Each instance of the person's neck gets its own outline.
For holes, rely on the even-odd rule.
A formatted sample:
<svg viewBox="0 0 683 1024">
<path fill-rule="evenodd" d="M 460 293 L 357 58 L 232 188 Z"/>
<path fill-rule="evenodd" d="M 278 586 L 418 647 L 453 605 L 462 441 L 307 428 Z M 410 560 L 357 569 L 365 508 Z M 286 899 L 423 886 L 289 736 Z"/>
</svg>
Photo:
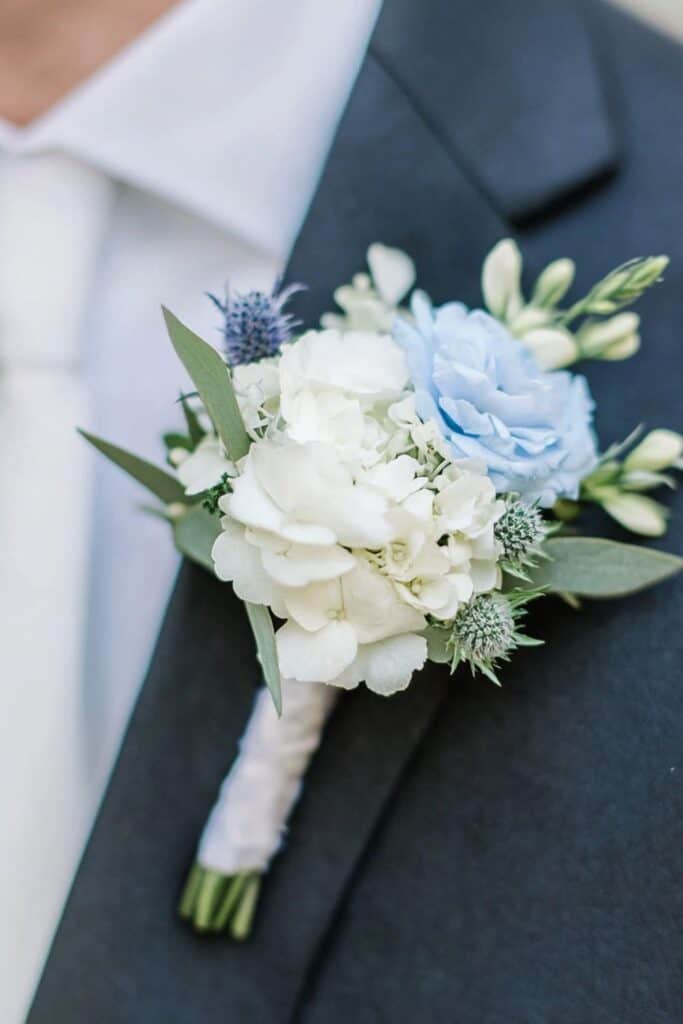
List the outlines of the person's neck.
<svg viewBox="0 0 683 1024">
<path fill-rule="evenodd" d="M 0 116 L 17 125 L 25 125 L 41 115 L 129 43 L 178 0 L 0 0 Z"/>
</svg>

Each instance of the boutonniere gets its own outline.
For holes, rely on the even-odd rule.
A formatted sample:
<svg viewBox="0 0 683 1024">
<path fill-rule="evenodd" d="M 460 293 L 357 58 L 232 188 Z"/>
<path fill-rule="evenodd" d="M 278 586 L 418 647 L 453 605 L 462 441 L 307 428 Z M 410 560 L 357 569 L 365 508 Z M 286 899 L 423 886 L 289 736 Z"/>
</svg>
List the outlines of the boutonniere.
<svg viewBox="0 0 683 1024">
<path fill-rule="evenodd" d="M 362 684 L 384 698 L 420 682 L 419 671 L 429 659 L 453 673 L 463 667 L 498 685 L 515 650 L 543 642 L 528 635 L 524 624 L 527 603 L 555 595 L 577 608 L 583 599 L 620 597 L 656 584 L 680 570 L 682 559 L 648 548 L 579 534 L 581 506 L 595 503 L 627 529 L 647 537 L 665 533 L 667 510 L 647 492 L 674 484 L 671 471 L 682 468 L 683 438 L 663 428 L 600 451 L 593 425 L 594 404 L 586 378 L 566 368 L 579 359 L 625 359 L 639 348 L 638 316 L 624 310 L 660 279 L 668 261 L 663 257 L 633 260 L 604 277 L 581 299 L 562 305 L 574 279 L 574 264 L 562 258 L 542 271 L 528 300 L 521 291 L 521 256 L 514 242 L 504 239 L 488 255 L 482 273 L 484 308 L 472 310 L 456 300 L 437 307 L 415 285 L 414 265 L 406 253 L 377 244 L 368 251 L 368 270 L 334 293 L 339 312 L 326 314 L 319 329 L 303 330 L 284 309 L 293 290 L 234 294 L 215 299 L 224 333 L 222 354 L 164 311 L 171 340 L 196 389 L 180 398 L 184 427 L 164 436 L 168 469 L 162 469 L 87 433 L 88 440 L 154 494 L 179 551 L 229 584 L 245 604 L 266 686 L 259 691 L 236 758 L 207 822 L 180 903 L 180 914 L 201 931 L 247 936 L 264 874 L 278 849 L 329 712 L 339 694 Z"/>
</svg>

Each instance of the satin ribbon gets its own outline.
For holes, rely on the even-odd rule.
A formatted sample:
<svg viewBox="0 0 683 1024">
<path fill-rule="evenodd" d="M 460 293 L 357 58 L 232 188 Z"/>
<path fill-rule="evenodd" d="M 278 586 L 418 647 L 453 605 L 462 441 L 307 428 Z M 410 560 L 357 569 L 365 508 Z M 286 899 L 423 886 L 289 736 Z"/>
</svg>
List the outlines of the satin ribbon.
<svg viewBox="0 0 683 1024">
<path fill-rule="evenodd" d="M 258 691 L 247 727 L 241 739 L 239 754 L 223 783 L 200 840 L 197 858 L 202 867 L 230 876 L 243 871 L 265 871 L 282 844 L 288 819 L 300 794 L 308 764 L 320 742 L 325 723 L 340 693 L 336 688 L 322 684 L 282 680 L 283 714 L 278 718 L 270 695 L 265 687 Z"/>
</svg>

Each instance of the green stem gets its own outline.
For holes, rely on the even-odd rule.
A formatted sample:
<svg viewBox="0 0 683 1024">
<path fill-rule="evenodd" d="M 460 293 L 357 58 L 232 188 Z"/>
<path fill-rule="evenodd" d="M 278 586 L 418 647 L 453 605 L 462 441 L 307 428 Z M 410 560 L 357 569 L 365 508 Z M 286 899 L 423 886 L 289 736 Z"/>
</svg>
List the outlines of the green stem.
<svg viewBox="0 0 683 1024">
<path fill-rule="evenodd" d="M 235 912 L 230 929 L 231 936 L 238 941 L 242 941 L 247 938 L 250 933 L 254 912 L 257 904 L 261 881 L 259 874 L 254 874 L 247 881 L 242 898 Z"/>
<path fill-rule="evenodd" d="M 258 901 L 261 881 L 260 872 L 246 871 L 229 877 L 217 871 L 205 868 L 195 861 L 190 871 L 178 905 L 178 913 L 185 920 L 191 923 L 197 931 L 217 933 L 226 932 L 234 939 L 242 941 L 248 937 Z"/>
</svg>

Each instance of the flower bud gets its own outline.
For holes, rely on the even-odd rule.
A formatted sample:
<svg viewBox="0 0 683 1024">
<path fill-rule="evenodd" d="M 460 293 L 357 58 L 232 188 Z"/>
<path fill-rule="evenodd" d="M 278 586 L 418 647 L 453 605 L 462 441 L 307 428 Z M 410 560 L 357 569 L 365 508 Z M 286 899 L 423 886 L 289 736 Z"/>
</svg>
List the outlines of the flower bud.
<svg viewBox="0 0 683 1024">
<path fill-rule="evenodd" d="M 187 448 L 179 447 L 180 446 L 171 448 L 168 452 L 168 459 L 172 466 L 177 468 L 184 461 L 189 457 L 190 453 Z"/>
<path fill-rule="evenodd" d="M 683 436 L 673 431 L 665 429 L 657 429 L 650 432 L 629 454 L 624 461 L 624 470 L 629 471 L 640 470 L 657 471 L 671 466 L 678 461 L 683 453 Z"/>
<path fill-rule="evenodd" d="M 660 280 L 670 261 L 668 256 L 663 256 L 650 257 L 641 261 L 637 267 L 632 282 L 632 287 L 637 289 L 641 292 L 652 286 Z"/>
<path fill-rule="evenodd" d="M 414 262 L 404 251 L 378 243 L 373 243 L 367 251 L 367 262 L 371 272 L 373 281 L 378 293 L 384 302 L 393 307 L 397 306 L 414 284 L 416 275 Z"/>
<path fill-rule="evenodd" d="M 628 358 L 638 350 L 640 343 L 638 331 L 640 319 L 637 314 L 628 312 L 619 314 L 601 323 L 586 324 L 578 331 L 577 340 L 582 357 L 615 360 Z"/>
<path fill-rule="evenodd" d="M 482 278 L 482 287 L 485 303 L 492 315 L 501 320 L 508 321 L 514 318 L 522 308 L 523 302 L 520 285 L 521 278 L 522 260 L 518 245 L 511 239 L 503 239 L 490 251 L 483 265 Z"/>
<path fill-rule="evenodd" d="M 517 338 L 523 338 L 528 332 L 539 327 L 547 326 L 554 319 L 554 315 L 551 311 L 531 305 L 525 305 L 518 315 L 508 324 L 510 330 Z"/>
<path fill-rule="evenodd" d="M 526 334 L 523 339 L 523 344 L 532 351 L 541 369 L 546 370 L 551 370 L 570 365 L 578 358 L 579 351 L 576 343 L 571 333 L 559 327 L 535 329 Z"/>
<path fill-rule="evenodd" d="M 535 306 L 546 307 L 554 307 L 562 299 L 573 283 L 575 272 L 575 265 L 573 261 L 565 258 L 556 260 L 547 266 L 539 276 L 534 287 L 532 302 Z"/>
<path fill-rule="evenodd" d="M 624 527 L 632 532 L 649 537 L 659 537 L 665 533 L 667 524 L 666 511 L 662 505 L 652 499 L 641 494 L 619 492 L 602 502 L 602 506 L 607 513 Z"/>
<path fill-rule="evenodd" d="M 659 281 L 670 260 L 665 255 L 634 260 L 611 273 L 598 284 L 593 290 L 590 301 L 586 303 L 586 312 L 607 315 L 635 301 L 650 287 Z"/>
<path fill-rule="evenodd" d="M 169 520 L 173 521 L 177 521 L 185 516 L 188 511 L 188 505 L 181 502 L 174 502 L 166 505 L 166 515 Z"/>
</svg>

